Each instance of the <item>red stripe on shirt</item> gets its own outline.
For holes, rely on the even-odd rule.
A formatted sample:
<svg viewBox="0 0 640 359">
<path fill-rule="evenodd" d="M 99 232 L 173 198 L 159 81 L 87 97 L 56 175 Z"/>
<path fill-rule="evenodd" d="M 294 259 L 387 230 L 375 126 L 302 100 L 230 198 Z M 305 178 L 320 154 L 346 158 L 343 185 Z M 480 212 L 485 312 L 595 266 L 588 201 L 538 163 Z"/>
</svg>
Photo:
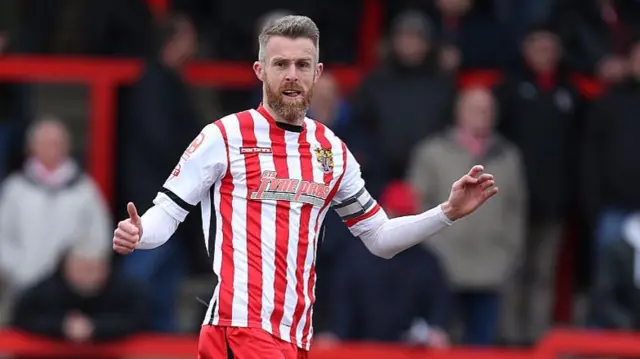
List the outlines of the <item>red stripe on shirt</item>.
<svg viewBox="0 0 640 359">
<path fill-rule="evenodd" d="M 262 206 L 260 201 L 251 200 L 251 192 L 259 189 L 261 177 L 261 168 L 260 164 L 259 153 L 245 153 L 244 157 L 246 180 L 247 185 L 246 204 L 246 239 L 248 274 L 248 283 L 247 287 L 248 295 L 248 323 L 260 325 L 262 322 L 261 316 L 263 303 L 262 302 L 262 277 L 263 273 L 262 262 L 261 222 L 262 218 Z M 237 115 L 239 120 L 239 126 L 242 139 L 242 147 L 247 148 L 253 148 L 257 147 L 257 141 L 254 130 L 255 126 L 254 119 L 248 110 Z"/>
<path fill-rule="evenodd" d="M 219 320 L 223 324 L 230 324 L 232 319 L 234 268 L 234 262 L 233 233 L 231 225 L 233 212 L 232 205 L 232 193 L 234 189 L 233 179 L 231 173 L 230 153 L 227 134 L 222 121 L 214 122 L 221 132 L 225 143 L 227 154 L 227 170 L 221 181 L 220 192 L 220 210 L 222 221 L 221 225 L 222 231 L 222 236 L 221 251 L 222 255 L 220 276 L 219 281 L 219 299 L 217 307 Z M 212 313 L 213 318 L 216 313 Z"/>
<path fill-rule="evenodd" d="M 309 228 L 313 206 L 310 204 L 304 204 L 301 209 L 298 249 L 296 264 L 296 290 L 297 300 L 293 317 L 293 324 L 291 338 L 292 342 L 296 344 L 296 335 L 298 326 L 303 316 L 305 308 L 305 302 L 304 283 L 305 279 L 304 274 L 307 252 L 309 248 Z M 300 134 L 298 144 L 301 166 L 302 179 L 310 183 L 314 183 L 313 166 L 313 160 L 310 143 L 306 140 L 307 132 L 305 131 Z"/>
<path fill-rule="evenodd" d="M 276 207 L 275 260 L 274 291 L 274 308 L 270 319 L 274 336 L 281 339 L 280 324 L 284 315 L 285 296 L 287 285 L 286 279 L 290 218 L 290 203 L 287 201 L 277 201 Z M 287 161 L 285 131 L 281 129 L 274 124 L 269 123 L 269 136 L 271 141 L 272 155 L 275 169 L 278 178 L 289 178 L 289 173 Z"/>
<path fill-rule="evenodd" d="M 344 222 L 347 227 L 351 227 L 360 222 L 369 218 L 373 216 L 381 210 L 380 204 L 376 204 L 374 207 L 365 213 L 357 217 L 349 219 Z"/>
<path fill-rule="evenodd" d="M 343 152 L 343 167 L 342 172 L 328 196 L 323 206 L 318 213 L 314 228 L 315 237 L 314 242 L 313 262 L 308 280 L 308 292 L 307 294 L 311 300 L 311 306 L 307 309 L 305 326 L 303 330 L 303 346 L 308 348 L 309 344 L 306 340 L 311 329 L 312 313 L 312 307 L 315 302 L 314 288 L 316 281 L 316 276 L 315 263 L 318 237 L 319 233 L 320 217 L 322 213 L 332 201 L 338 190 L 343 177 L 346 171 L 346 161 L 347 157 L 346 146 L 343 144 L 342 148 Z M 332 149 L 332 145 L 326 136 L 326 127 L 317 121 L 315 136 L 323 149 Z M 330 185 L 333 178 L 334 171 L 324 174 L 323 179 L 325 185 Z"/>
</svg>

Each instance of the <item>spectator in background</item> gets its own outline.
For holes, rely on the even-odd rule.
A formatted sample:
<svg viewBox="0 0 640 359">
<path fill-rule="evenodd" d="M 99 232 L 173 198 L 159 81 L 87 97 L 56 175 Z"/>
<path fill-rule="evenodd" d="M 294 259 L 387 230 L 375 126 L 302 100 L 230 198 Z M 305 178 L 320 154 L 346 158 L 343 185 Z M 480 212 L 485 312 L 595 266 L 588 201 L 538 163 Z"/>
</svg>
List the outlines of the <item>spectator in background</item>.
<svg viewBox="0 0 640 359">
<path fill-rule="evenodd" d="M 494 6 L 494 12 L 499 20 L 509 26 L 509 31 L 515 35 L 514 39 L 517 43 L 529 26 L 536 23 L 545 22 L 549 20 L 554 9 L 555 4 L 564 2 L 567 0 L 492 0 L 491 2 Z"/>
<path fill-rule="evenodd" d="M 481 7 L 478 1 L 471 0 L 438 0 L 434 2 L 435 9 L 431 10 L 434 22 L 434 37 L 442 46 L 443 56 L 457 58 L 461 68 L 466 69 L 487 68 L 491 69 L 504 67 L 515 51 L 512 39 L 508 35 L 507 29 L 494 15 L 490 7 Z"/>
<path fill-rule="evenodd" d="M 127 336 L 145 330 L 146 308 L 144 298 L 139 293 L 134 284 L 124 277 L 112 275 L 109 258 L 110 253 L 92 254 L 73 251 L 62 258 L 59 268 L 55 273 L 24 292 L 18 300 L 13 317 L 13 326 L 28 332 L 78 343 L 96 341 L 122 339 Z"/>
<path fill-rule="evenodd" d="M 640 40 L 633 47 L 628 61 L 631 75 L 626 81 L 618 85 L 593 105 L 589 114 L 584 147 L 583 166 L 584 201 L 594 225 L 596 244 L 593 255 L 598 256 L 608 243 L 620 238 L 622 225 L 625 218 L 631 212 L 640 211 L 640 191 L 635 184 L 640 182 L 640 163 L 637 158 L 640 148 L 638 137 L 640 133 L 640 122 L 637 117 L 640 112 Z"/>
<path fill-rule="evenodd" d="M 528 187 L 529 209 L 527 237 L 521 264 L 512 286 L 508 292 L 504 312 L 504 339 L 510 342 L 525 343 L 534 341 L 549 329 L 551 323 L 556 265 L 564 224 L 577 197 L 576 179 L 578 174 L 580 127 L 579 119 L 580 99 L 577 89 L 570 82 L 568 73 L 561 61 L 561 50 L 558 36 L 549 26 L 536 24 L 529 29 L 522 44 L 522 61 L 519 70 L 510 72 L 497 90 L 501 108 L 500 129 L 503 135 L 518 146 L 522 153 Z"/>
<path fill-rule="evenodd" d="M 84 26 L 87 30 L 85 36 L 87 52 L 92 55 L 134 57 L 145 57 L 153 48 L 153 42 L 149 41 L 153 36 L 152 30 L 153 18 L 149 8 L 148 0 L 93 0 L 86 3 Z"/>
<path fill-rule="evenodd" d="M 437 49 L 432 37 L 432 27 L 430 21 L 417 11 L 401 13 L 395 20 L 392 26 L 390 55 L 387 62 L 367 77 L 356 91 L 352 100 L 352 114 L 354 123 L 367 133 L 379 149 L 380 155 L 376 160 L 377 165 L 387 168 L 388 175 L 392 178 L 404 178 L 408 157 L 414 145 L 423 138 L 440 130 L 445 127 L 454 91 L 454 77 L 440 68 Z"/>
<path fill-rule="evenodd" d="M 52 118 L 44 118 L 33 125 L 28 132 L 29 158 L 23 170 L 10 176 L 3 184 L 0 196 L 0 273 L 8 287 L 8 297 L 3 298 L 10 304 L 20 292 L 49 276 L 54 272 L 63 254 L 70 248 L 97 256 L 104 255 L 111 252 L 111 221 L 107 207 L 95 184 L 77 165 L 69 156 L 70 142 L 68 132 L 61 122 Z"/>
<path fill-rule="evenodd" d="M 157 55 L 148 60 L 141 78 L 132 88 L 126 100 L 125 112 L 120 123 L 119 167 L 118 178 L 119 198 L 124 204 L 117 207 L 125 208 L 128 201 L 136 203 L 152 203 L 157 191 L 175 165 L 177 153 L 181 153 L 201 130 L 203 122 L 192 101 L 190 90 L 183 78 L 182 69 L 186 62 L 192 58 L 196 50 L 196 34 L 189 20 L 181 16 L 172 16 L 161 24 L 158 30 L 158 46 Z M 139 281 L 142 287 L 147 288 L 153 317 L 151 329 L 161 332 L 173 332 L 177 330 L 176 295 L 182 281 L 185 277 L 188 263 L 187 250 L 190 243 L 202 243 L 196 239 L 203 237 L 198 231 L 198 222 L 188 221 L 176 232 L 173 240 L 153 251 L 137 251 L 123 259 L 123 269 L 126 275 Z"/>
<path fill-rule="evenodd" d="M 28 100 L 28 86 L 22 84 L 9 82 L 7 83 L 2 82 L 0 85 L 0 182 L 4 179 L 6 175 L 19 167 L 18 163 L 22 162 L 24 144 L 23 135 L 30 119 L 30 112 Z M 4 31 L 0 24 L 0 59 L 4 54 L 16 52 L 16 44 L 12 40 L 8 31 Z"/>
<path fill-rule="evenodd" d="M 342 341 L 373 341 L 403 343 L 413 345 L 425 345 L 440 348 L 449 347 L 449 337 L 446 331 L 449 322 L 450 310 L 450 292 L 438 260 L 429 250 L 420 246 L 415 246 L 387 260 L 372 255 L 361 242 L 348 248 L 337 267 L 332 278 L 332 299 L 330 332 L 319 335 L 317 342 L 327 344 Z M 418 213 L 419 209 L 416 193 L 409 184 L 402 182 L 393 182 L 386 187 L 380 198 L 380 202 L 390 218 Z"/>
<path fill-rule="evenodd" d="M 640 330 L 640 212 L 636 212 L 627 218 L 624 224 L 621 236 L 613 241 L 603 251 L 601 265 L 597 267 L 597 272 L 595 284 L 593 291 L 592 312 L 593 318 L 599 327 L 610 329 L 627 330 Z"/>
<path fill-rule="evenodd" d="M 625 58 L 635 38 L 640 35 L 640 3 L 634 0 L 572 0 L 567 2 L 566 10 L 557 12 L 556 18 L 571 66 L 578 71 L 595 75 L 600 80 L 607 84 L 614 84 L 623 80 L 627 71 L 625 63 Z"/>
<path fill-rule="evenodd" d="M 7 87 L 12 86 L 7 84 L 0 84 L 0 112 L 0 137 L 0 181 L 4 178 L 8 167 L 8 163 L 10 156 L 11 146 L 13 134 L 12 127 L 12 122 L 9 114 L 5 113 L 6 109 L 10 107 L 11 99 L 11 95 L 7 93 Z M 0 55 L 4 52 L 8 39 L 8 34 L 4 32 L 0 32 Z"/>
<path fill-rule="evenodd" d="M 500 196 L 463 222 L 457 224 L 425 245 L 439 254 L 455 294 L 464 330 L 462 342 L 467 345 L 492 345 L 498 326 L 502 292 L 511 275 L 523 242 L 526 216 L 526 191 L 521 156 L 515 146 L 494 132 L 496 106 L 491 92 L 483 88 L 472 88 L 461 93 L 458 98 L 455 115 L 455 127 L 441 134 L 428 138 L 415 149 L 409 173 L 410 182 L 419 190 L 422 208 L 428 208 L 445 200 L 450 181 L 465 172 L 470 163 L 480 163 L 500 181 Z"/>
</svg>

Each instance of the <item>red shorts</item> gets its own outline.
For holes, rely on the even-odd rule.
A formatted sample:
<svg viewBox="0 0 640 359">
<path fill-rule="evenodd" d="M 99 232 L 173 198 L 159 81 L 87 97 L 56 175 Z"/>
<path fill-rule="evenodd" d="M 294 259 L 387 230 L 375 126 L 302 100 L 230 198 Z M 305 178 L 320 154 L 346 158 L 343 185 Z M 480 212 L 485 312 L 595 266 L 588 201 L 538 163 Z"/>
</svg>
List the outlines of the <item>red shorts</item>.
<svg viewBox="0 0 640 359">
<path fill-rule="evenodd" d="M 254 328 L 242 328 L 206 325 L 201 327 L 198 348 L 198 359 L 307 359 L 307 351 L 299 348 L 294 344 L 289 343 L 275 337 L 262 329 Z"/>
</svg>

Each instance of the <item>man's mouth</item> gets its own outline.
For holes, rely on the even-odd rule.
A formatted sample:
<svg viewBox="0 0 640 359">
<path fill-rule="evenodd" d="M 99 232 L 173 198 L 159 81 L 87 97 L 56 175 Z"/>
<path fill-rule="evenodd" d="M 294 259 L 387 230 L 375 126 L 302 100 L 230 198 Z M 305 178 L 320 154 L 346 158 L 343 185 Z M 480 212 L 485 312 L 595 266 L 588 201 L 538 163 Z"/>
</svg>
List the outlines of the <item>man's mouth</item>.
<svg viewBox="0 0 640 359">
<path fill-rule="evenodd" d="M 286 90 L 282 91 L 282 94 L 288 97 L 295 98 L 301 95 L 301 91 L 293 90 Z"/>
</svg>

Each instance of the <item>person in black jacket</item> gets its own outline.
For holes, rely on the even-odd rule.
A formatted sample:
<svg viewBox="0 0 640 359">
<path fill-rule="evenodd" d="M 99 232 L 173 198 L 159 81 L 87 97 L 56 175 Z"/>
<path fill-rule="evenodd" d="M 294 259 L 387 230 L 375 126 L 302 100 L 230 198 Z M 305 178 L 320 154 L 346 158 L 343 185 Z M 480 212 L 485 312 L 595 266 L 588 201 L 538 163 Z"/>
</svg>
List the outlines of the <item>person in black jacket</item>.
<svg viewBox="0 0 640 359">
<path fill-rule="evenodd" d="M 633 47 L 629 60 L 631 76 L 627 80 L 615 87 L 607 94 L 592 106 L 588 116 L 582 165 L 583 193 L 584 204 L 595 229 L 595 244 L 593 251 L 595 258 L 603 247 L 621 236 L 622 222 L 629 213 L 640 210 L 640 191 L 635 184 L 640 183 L 640 162 L 637 158 L 640 148 L 638 137 L 640 133 L 640 122 L 637 117 L 640 112 L 640 40 Z"/>
<path fill-rule="evenodd" d="M 152 203 L 157 193 L 156 189 L 162 186 L 167 176 L 173 170 L 178 157 L 201 130 L 204 123 L 194 104 L 190 91 L 182 72 L 185 65 L 194 55 L 196 50 L 196 34 L 190 20 L 183 16 L 175 15 L 162 22 L 158 29 L 158 52 L 146 62 L 141 78 L 125 95 L 124 111 L 119 122 L 118 170 L 117 183 L 119 208 L 125 208 L 128 201 L 136 203 Z M 154 251 L 138 251 L 122 259 L 124 270 L 129 277 L 139 281 L 141 286 L 145 286 L 150 295 L 149 304 L 153 311 L 152 330 L 158 332 L 174 332 L 178 330 L 176 296 L 179 286 L 189 270 L 188 265 L 194 262 L 207 264 L 208 259 L 199 257 L 199 261 L 189 260 L 190 250 L 197 248 L 199 254 L 203 241 L 197 216 L 193 216 L 182 224 L 170 242 Z"/>
<path fill-rule="evenodd" d="M 591 314 L 593 322 L 600 327 L 609 329 L 632 330 L 640 330 L 640 211 L 628 218 L 623 227 L 622 235 L 603 250 L 601 265 L 597 269 L 596 281 L 593 290 Z"/>
<path fill-rule="evenodd" d="M 447 127 L 454 96 L 454 78 L 451 73 L 443 70 L 439 61 L 439 51 L 434 39 L 431 21 L 418 11 L 408 11 L 400 14 L 393 22 L 391 32 L 389 60 L 371 73 L 354 93 L 351 103 L 354 124 L 365 132 L 377 146 L 380 154 L 376 160 L 376 165 L 386 168 L 390 179 L 404 179 L 412 147 L 425 138 Z"/>
<path fill-rule="evenodd" d="M 553 29 L 545 24 L 534 24 L 527 32 L 522 47 L 522 65 L 520 70 L 509 73 L 497 90 L 500 107 L 499 131 L 520 149 L 523 157 L 529 200 L 528 234 L 525 243 L 521 267 L 517 269 L 512 288 L 506 296 L 506 301 L 504 317 L 504 340 L 511 342 L 533 342 L 548 329 L 551 324 L 555 269 L 564 224 L 577 197 L 575 178 L 578 173 L 581 99 L 562 63 L 560 42 Z"/>
<path fill-rule="evenodd" d="M 54 275 L 22 293 L 13 312 L 13 326 L 34 334 L 81 343 L 85 342 L 121 339 L 146 329 L 146 307 L 143 297 L 133 283 L 112 273 L 108 259 L 71 252 L 62 261 L 59 269 Z"/>
</svg>

